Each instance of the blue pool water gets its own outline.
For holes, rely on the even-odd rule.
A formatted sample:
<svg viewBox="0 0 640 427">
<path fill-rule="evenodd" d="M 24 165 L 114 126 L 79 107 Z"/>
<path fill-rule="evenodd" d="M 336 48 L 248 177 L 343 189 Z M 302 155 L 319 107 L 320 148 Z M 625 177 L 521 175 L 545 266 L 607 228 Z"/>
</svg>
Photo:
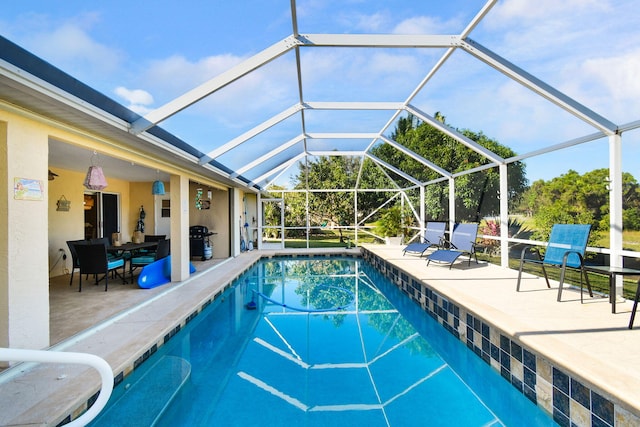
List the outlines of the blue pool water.
<svg viewBox="0 0 640 427">
<path fill-rule="evenodd" d="M 364 261 L 338 258 L 304 259 L 277 259 L 263 260 L 238 279 L 236 284 L 208 307 L 114 390 L 109 406 L 93 426 L 319 426 L 552 426 L 554 422 Z"/>
</svg>

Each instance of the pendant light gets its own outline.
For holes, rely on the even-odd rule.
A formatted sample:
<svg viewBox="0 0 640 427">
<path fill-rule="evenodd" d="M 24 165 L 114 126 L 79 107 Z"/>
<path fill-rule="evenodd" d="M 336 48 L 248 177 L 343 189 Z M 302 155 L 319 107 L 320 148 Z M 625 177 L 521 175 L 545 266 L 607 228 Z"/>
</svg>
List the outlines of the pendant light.
<svg viewBox="0 0 640 427">
<path fill-rule="evenodd" d="M 152 187 L 152 195 L 165 195 L 165 191 L 164 184 L 161 180 L 157 180 L 153 182 Z M 159 174 L 159 171 L 156 172 Z"/>
<path fill-rule="evenodd" d="M 91 165 L 88 170 L 84 181 L 84 185 L 87 189 L 96 190 L 101 190 L 107 187 L 107 182 L 101 167 L 94 164 L 94 160 L 97 159 L 97 153 L 95 150 L 91 158 Z"/>
</svg>

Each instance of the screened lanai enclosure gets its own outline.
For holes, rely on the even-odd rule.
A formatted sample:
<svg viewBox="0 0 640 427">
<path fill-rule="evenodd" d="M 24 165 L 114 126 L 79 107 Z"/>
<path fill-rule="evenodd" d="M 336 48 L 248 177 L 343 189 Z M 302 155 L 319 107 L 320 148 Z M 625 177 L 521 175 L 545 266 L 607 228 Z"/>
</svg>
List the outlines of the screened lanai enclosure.
<svg viewBox="0 0 640 427">
<path fill-rule="evenodd" d="M 543 240 L 544 233 L 517 233 L 542 222 L 591 222 L 595 230 L 592 251 L 610 256 L 611 266 L 638 257 L 640 191 L 636 179 L 640 151 L 637 34 L 622 23 L 639 15 L 632 1 L 611 3 L 555 2 L 481 0 L 441 2 L 321 2 L 285 0 L 234 9 L 237 15 L 218 15 L 215 4 L 177 10 L 176 21 L 192 23 L 180 39 L 209 53 L 198 60 L 176 56 L 152 62 L 149 70 L 128 83 L 145 89 L 118 88 L 117 94 L 147 94 L 125 107 L 110 99 L 99 105 L 91 97 L 81 99 L 104 110 L 107 124 L 119 132 L 116 138 L 145 143 L 176 161 L 195 166 L 203 177 L 242 189 L 244 206 L 237 209 L 231 238 L 238 241 L 243 233 L 260 234 L 244 238 L 264 244 L 312 246 L 317 236 L 332 234 L 335 245 L 350 246 L 402 234 L 405 243 L 421 239 L 427 221 L 462 222 L 479 222 L 482 242 L 507 266 L 510 246 Z M 29 68 L 18 48 L 3 38 L 4 55 L 10 65 L 2 68 L 8 80 L 24 78 L 10 66 Z M 40 100 L 2 89 L 7 102 L 14 96 L 37 112 L 44 108 Z M 73 75 L 97 90 L 113 91 L 80 67 Z M 215 15 L 215 25 L 189 32 L 207 14 Z M 55 72 L 40 67 L 36 76 L 48 83 Z M 88 91 L 71 85 L 58 88 L 80 97 Z M 254 203 L 256 216 L 247 215 L 247 203 Z M 153 46 L 165 55 L 170 46 Z"/>
<path fill-rule="evenodd" d="M 281 242 L 299 238 L 308 246 L 312 237 L 329 229 L 339 234 L 341 245 L 383 240 L 378 224 L 384 215 L 399 214 L 404 242 L 419 240 L 427 221 L 466 222 L 489 221 L 493 227 L 481 229 L 488 244 L 495 246 L 502 265 L 508 265 L 509 244 L 533 242 L 531 234 L 509 235 L 514 215 L 530 215 L 536 199 L 524 205 L 521 196 L 534 181 L 565 177 L 600 169 L 599 182 L 593 190 L 604 203 L 595 227 L 607 237 L 595 251 L 611 255 L 611 265 L 623 265 L 623 256 L 638 257 L 623 243 L 623 211 L 630 192 L 636 192 L 636 181 L 623 179 L 623 172 L 635 172 L 640 121 L 624 103 L 632 101 L 604 82 L 630 83 L 624 76 L 637 72 L 637 61 L 623 61 L 629 51 L 623 38 L 613 39 L 620 52 L 611 54 L 612 43 L 599 44 L 603 32 L 615 33 L 615 28 L 586 24 L 584 18 L 595 6 L 572 4 L 551 7 L 544 13 L 536 2 L 454 2 L 433 16 L 428 2 L 406 2 L 392 5 L 394 20 L 356 14 L 348 3 L 330 5 L 342 28 L 315 18 L 312 4 L 291 0 L 286 21 L 246 37 L 263 42 L 262 50 L 244 57 L 207 80 L 133 121 L 131 132 L 140 136 L 157 125 L 184 133 L 202 154 L 197 161 L 204 167 L 223 173 L 258 194 L 259 228 L 264 241 Z M 224 105 L 232 97 L 242 105 L 232 126 L 218 118 L 208 128 L 202 122 L 205 106 Z M 579 208 L 556 217 L 568 222 L 579 222 L 585 218 Z M 616 15 L 631 13 L 632 4 L 620 3 Z M 580 27 L 582 38 L 569 36 L 570 29 Z M 280 30 L 282 37 L 273 42 L 265 42 Z M 591 85 L 595 95 L 587 95 L 586 85 Z M 557 197 L 571 188 L 555 189 Z"/>
</svg>

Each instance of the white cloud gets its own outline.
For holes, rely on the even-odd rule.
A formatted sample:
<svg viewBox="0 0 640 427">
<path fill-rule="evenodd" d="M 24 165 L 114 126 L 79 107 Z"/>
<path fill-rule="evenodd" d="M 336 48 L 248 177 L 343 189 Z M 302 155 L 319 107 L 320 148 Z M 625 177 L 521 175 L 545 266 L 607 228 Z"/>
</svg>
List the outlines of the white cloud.
<svg viewBox="0 0 640 427">
<path fill-rule="evenodd" d="M 353 25 L 357 30 L 361 30 L 367 32 L 377 32 L 385 29 L 388 19 L 386 15 L 381 13 L 377 13 L 368 15 L 362 14 L 357 16 L 351 20 L 351 25 Z"/>
<path fill-rule="evenodd" d="M 153 96 L 146 91 L 141 89 L 137 89 L 131 90 L 124 87 L 116 87 L 115 93 L 123 98 L 132 104 L 149 105 L 153 103 Z"/>
<path fill-rule="evenodd" d="M 115 89 L 115 93 L 122 98 L 127 101 L 128 105 L 127 107 L 139 114 L 144 115 L 150 111 L 149 106 L 154 103 L 153 96 L 148 92 L 141 89 L 137 89 L 131 90 L 121 86 Z"/>
<path fill-rule="evenodd" d="M 118 69 L 124 56 L 121 52 L 96 41 L 88 34 L 86 29 L 87 23 L 68 22 L 50 31 L 43 31 L 29 34 L 26 38 L 25 45 L 31 47 L 34 52 L 66 71 L 82 79 L 91 75 L 104 75 L 113 72 Z"/>
<path fill-rule="evenodd" d="M 640 82 L 638 78 L 640 74 L 640 49 L 636 49 L 613 56 L 588 58 L 567 67 L 564 71 L 566 83 L 563 90 L 574 95 L 589 107 L 602 114 L 609 119 L 620 124 L 623 122 L 637 120 L 637 112 L 640 108 Z"/>
<path fill-rule="evenodd" d="M 194 62 L 180 55 L 175 55 L 159 60 L 152 61 L 149 65 L 148 69 L 145 73 L 144 80 L 154 86 L 156 91 L 165 96 L 173 97 L 179 95 L 212 78 L 224 72 L 229 70 L 241 62 L 244 58 L 229 54 L 218 55 L 206 57 Z"/>
<path fill-rule="evenodd" d="M 192 114 L 201 117 L 206 117 L 210 120 L 233 129 L 249 126 L 254 126 L 297 101 L 295 89 L 295 67 L 287 57 L 281 57 L 234 81 L 214 92 L 184 111 L 181 115 Z M 142 75 L 141 80 L 159 103 L 164 104 L 210 80 L 218 77 L 243 61 L 245 58 L 229 54 L 205 57 L 197 61 L 191 61 L 183 56 L 175 55 L 162 60 L 153 61 Z M 282 101 L 290 94 L 290 100 Z"/>
<path fill-rule="evenodd" d="M 561 1 L 553 0 L 507 0 L 499 2 L 491 11 L 486 20 L 486 24 L 498 27 L 506 27 L 511 25 L 515 21 L 525 24 L 532 24 L 537 25 L 541 23 L 540 19 L 562 19 L 563 15 L 569 14 L 574 17 L 584 13 L 599 13 L 610 9 L 608 1 L 602 0 L 565 0 Z"/>
<path fill-rule="evenodd" d="M 443 21 L 436 17 L 424 16 L 417 16 L 405 20 L 401 22 L 393 29 L 392 33 L 397 34 L 444 34 L 453 30 L 460 31 L 459 26 L 459 22 L 456 20 Z"/>
</svg>

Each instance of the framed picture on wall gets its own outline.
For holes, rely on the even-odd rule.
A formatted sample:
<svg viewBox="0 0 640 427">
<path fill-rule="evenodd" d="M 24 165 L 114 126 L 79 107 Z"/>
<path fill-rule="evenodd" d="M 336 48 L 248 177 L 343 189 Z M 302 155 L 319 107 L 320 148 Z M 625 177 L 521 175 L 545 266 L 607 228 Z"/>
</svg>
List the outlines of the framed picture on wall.
<svg viewBox="0 0 640 427">
<path fill-rule="evenodd" d="M 43 185 L 41 180 L 20 178 L 14 178 L 14 199 L 19 200 L 43 200 Z"/>
</svg>

